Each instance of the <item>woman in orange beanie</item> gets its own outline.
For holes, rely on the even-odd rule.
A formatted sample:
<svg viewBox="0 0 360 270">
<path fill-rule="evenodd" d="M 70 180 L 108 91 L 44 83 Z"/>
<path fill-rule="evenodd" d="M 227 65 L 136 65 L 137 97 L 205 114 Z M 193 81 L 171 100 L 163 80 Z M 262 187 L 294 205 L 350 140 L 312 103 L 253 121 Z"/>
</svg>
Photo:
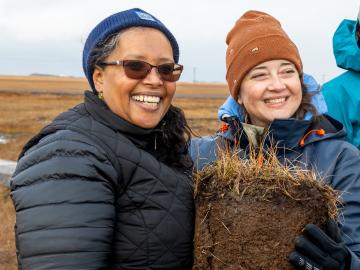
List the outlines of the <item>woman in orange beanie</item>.
<svg viewBox="0 0 360 270">
<path fill-rule="evenodd" d="M 311 95 L 303 84 L 303 66 L 297 47 L 283 30 L 279 21 L 270 15 L 259 11 L 248 11 L 240 17 L 225 39 L 228 46 L 226 54 L 227 80 L 231 96 L 239 103 L 243 111 L 241 119 L 234 117 L 228 118 L 226 126 L 214 136 L 194 139 L 191 144 L 191 154 L 197 169 L 201 169 L 216 159 L 219 145 L 229 145 L 234 148 L 238 148 L 246 155 L 251 147 L 262 151 L 273 145 L 277 146 L 279 160 L 292 162 L 307 169 L 314 169 L 335 189 L 341 191 L 343 204 L 342 213 L 343 219 L 340 225 L 330 221 L 326 232 L 314 225 L 306 226 L 303 235 L 295 239 L 296 250 L 288 256 L 295 269 L 334 269 L 351 270 L 360 269 L 360 152 L 352 145 L 345 141 L 345 132 L 341 123 L 326 115 L 320 114 L 311 102 Z"/>
</svg>

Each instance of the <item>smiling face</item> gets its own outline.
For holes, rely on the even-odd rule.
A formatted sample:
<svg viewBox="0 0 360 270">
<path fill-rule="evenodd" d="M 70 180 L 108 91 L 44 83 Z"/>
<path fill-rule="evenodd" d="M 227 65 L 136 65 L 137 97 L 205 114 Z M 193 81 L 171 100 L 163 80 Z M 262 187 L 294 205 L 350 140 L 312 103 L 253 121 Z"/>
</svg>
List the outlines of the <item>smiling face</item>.
<svg viewBox="0 0 360 270">
<path fill-rule="evenodd" d="M 162 119 L 170 107 L 176 88 L 175 82 L 168 82 L 161 79 L 156 68 L 152 68 L 144 79 L 132 79 L 127 77 L 122 66 L 108 66 L 103 69 L 97 67 L 93 74 L 94 83 L 97 91 L 103 93 L 104 101 L 110 109 L 113 112 L 130 123 L 143 128 L 154 128 Z M 153 65 L 157 65 L 174 62 L 172 48 L 169 41 L 163 33 L 155 29 L 138 27 L 128 29 L 121 33 L 116 49 L 105 59 L 105 61 L 124 60 L 141 60 L 149 63 Z"/>
<path fill-rule="evenodd" d="M 270 60 L 262 63 L 256 66 L 247 73 L 240 86 L 240 91 L 238 101 L 244 107 L 250 118 L 252 124 L 257 126 L 266 127 L 275 119 L 286 119 L 292 117 L 299 107 L 302 100 L 302 89 L 298 71 L 292 63 L 286 60 Z"/>
</svg>

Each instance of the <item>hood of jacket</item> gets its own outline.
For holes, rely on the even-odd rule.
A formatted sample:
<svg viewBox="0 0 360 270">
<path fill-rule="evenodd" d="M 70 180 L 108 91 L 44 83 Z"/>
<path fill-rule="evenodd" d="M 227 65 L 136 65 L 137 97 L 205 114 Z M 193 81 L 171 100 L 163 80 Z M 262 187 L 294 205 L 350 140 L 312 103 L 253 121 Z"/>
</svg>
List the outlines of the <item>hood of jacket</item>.
<svg viewBox="0 0 360 270">
<path fill-rule="evenodd" d="M 327 115 L 323 115 L 319 121 L 309 120 L 301 120 L 292 118 L 288 119 L 275 119 L 271 124 L 264 139 L 264 145 L 269 146 L 275 143 L 277 147 L 292 150 L 299 148 L 318 141 L 336 138 L 342 140 L 346 140 L 346 133 L 342 124 L 338 121 Z M 217 134 L 228 140 L 239 144 L 241 148 L 245 148 L 249 143 L 246 133 L 243 129 L 243 126 L 239 118 L 229 118 L 227 131 Z M 325 132 L 317 132 L 322 129 Z M 300 144 L 302 140 L 304 144 Z"/>
<path fill-rule="evenodd" d="M 344 19 L 340 24 L 334 34 L 333 39 L 333 52 L 336 60 L 337 66 L 344 69 L 349 70 L 360 72 L 360 50 L 355 39 L 357 20 L 350 20 Z"/>
</svg>

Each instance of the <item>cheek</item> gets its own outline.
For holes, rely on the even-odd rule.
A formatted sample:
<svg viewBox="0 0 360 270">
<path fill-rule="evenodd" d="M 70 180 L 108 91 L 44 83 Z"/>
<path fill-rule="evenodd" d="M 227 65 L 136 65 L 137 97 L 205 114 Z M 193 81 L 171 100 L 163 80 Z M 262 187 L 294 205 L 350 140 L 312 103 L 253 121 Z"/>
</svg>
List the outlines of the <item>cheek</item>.
<svg viewBox="0 0 360 270">
<path fill-rule="evenodd" d="M 243 105 L 246 106 L 244 107 L 253 105 L 258 104 L 261 102 L 262 102 L 262 91 L 260 91 L 256 89 L 252 89 L 249 91 L 244 91 L 242 95 L 239 99 L 242 103 L 238 102 Z"/>
<path fill-rule="evenodd" d="M 300 92 L 297 99 L 298 105 L 299 107 L 302 101 L 302 96 L 303 98 L 302 92 Z"/>
<path fill-rule="evenodd" d="M 166 97 L 171 100 L 170 101 L 170 103 L 173 98 L 175 94 L 176 90 L 176 83 L 172 82 L 165 82 Z"/>
<path fill-rule="evenodd" d="M 296 85 L 295 88 L 292 88 L 296 90 L 293 91 L 293 95 L 296 101 L 296 103 L 299 103 L 300 104 L 302 100 L 303 95 L 302 90 L 301 83 L 300 85 Z"/>
</svg>

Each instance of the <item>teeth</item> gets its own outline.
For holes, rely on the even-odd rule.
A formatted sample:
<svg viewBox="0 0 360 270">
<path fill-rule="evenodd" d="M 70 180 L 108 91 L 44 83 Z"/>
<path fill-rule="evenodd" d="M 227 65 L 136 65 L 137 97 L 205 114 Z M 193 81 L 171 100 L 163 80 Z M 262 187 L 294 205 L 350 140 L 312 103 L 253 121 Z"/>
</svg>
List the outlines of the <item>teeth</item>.
<svg viewBox="0 0 360 270">
<path fill-rule="evenodd" d="M 285 101 L 285 98 L 280 98 L 276 99 L 269 99 L 264 102 L 268 103 L 273 104 L 281 103 Z"/>
<path fill-rule="evenodd" d="M 153 103 L 145 102 L 143 103 L 151 107 L 156 108 L 157 107 L 157 103 Z"/>
<path fill-rule="evenodd" d="M 132 96 L 132 100 L 133 99 L 137 101 L 149 103 L 159 103 L 160 101 L 160 97 L 154 96 L 136 95 L 138 96 Z"/>
</svg>

